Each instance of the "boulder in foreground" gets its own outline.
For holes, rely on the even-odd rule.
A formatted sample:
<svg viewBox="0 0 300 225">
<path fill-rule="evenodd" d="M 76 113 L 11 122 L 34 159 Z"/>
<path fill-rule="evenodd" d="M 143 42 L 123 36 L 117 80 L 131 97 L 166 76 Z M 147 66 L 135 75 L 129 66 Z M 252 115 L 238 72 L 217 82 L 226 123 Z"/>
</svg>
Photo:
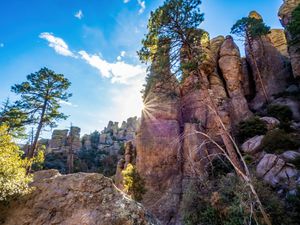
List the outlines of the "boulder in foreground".
<svg viewBox="0 0 300 225">
<path fill-rule="evenodd" d="M 18 200 L 18 202 L 13 202 L 7 214 L 6 218 L 5 225 L 28 225 L 26 224 L 45 225 L 55 224 L 66 225 L 159 225 L 160 223 L 150 215 L 146 211 L 140 204 L 130 199 L 123 193 L 115 187 L 111 179 L 107 178 L 99 174 L 76 173 L 78 174 L 62 175 L 53 169 L 48 171 L 41 171 L 36 173 L 34 182 L 32 183 L 33 191 L 28 195 Z"/>
</svg>

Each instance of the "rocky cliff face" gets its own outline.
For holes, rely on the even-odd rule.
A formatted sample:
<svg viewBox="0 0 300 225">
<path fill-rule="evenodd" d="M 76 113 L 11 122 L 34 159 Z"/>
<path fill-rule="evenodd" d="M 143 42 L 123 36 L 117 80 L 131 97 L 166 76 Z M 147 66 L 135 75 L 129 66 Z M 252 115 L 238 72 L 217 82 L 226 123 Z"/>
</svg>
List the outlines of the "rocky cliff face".
<svg viewBox="0 0 300 225">
<path fill-rule="evenodd" d="M 287 86 L 287 79 L 290 75 L 289 66 L 289 61 L 286 56 L 285 48 L 287 47 L 287 41 L 282 37 L 284 30 L 278 30 L 272 31 L 268 36 L 259 37 L 252 40 L 246 40 L 246 59 L 250 66 L 253 76 L 255 83 L 255 96 L 250 105 L 252 109 L 256 110 L 260 108 L 263 104 L 267 102 L 268 97 L 268 101 L 272 100 L 274 95 L 284 91 Z M 256 12 L 254 11 L 250 13 L 249 17 L 252 17 L 262 19 L 262 17 Z M 263 85 L 267 96 L 266 97 L 262 86 Z"/>
<path fill-rule="evenodd" d="M 293 10 L 300 4 L 300 0 L 284 0 L 283 4 L 280 8 L 278 14 L 279 17 L 282 25 L 286 28 L 289 23 L 291 20 Z M 300 44 L 292 44 L 294 45 L 289 45 L 288 50 L 290 57 L 294 77 L 299 77 L 300 75 L 300 54 L 298 50 L 300 46 L 299 47 Z M 289 42 L 293 38 L 291 34 L 287 31 L 286 32 L 287 39 Z"/>
<path fill-rule="evenodd" d="M 167 216 L 169 221 L 176 221 L 177 210 L 171 206 L 179 204 L 180 178 L 180 166 L 177 159 L 177 155 L 180 151 L 179 137 L 180 133 L 180 117 L 179 90 L 176 78 L 169 80 L 167 85 L 159 82 L 155 83 L 147 96 L 145 104 L 147 109 L 143 112 L 141 120 L 141 125 L 136 137 L 137 153 L 136 166 L 141 176 L 145 178 L 147 191 L 144 197 L 144 202 L 150 210 L 156 214 L 163 221 Z"/>
<path fill-rule="evenodd" d="M 282 105 L 282 102 L 293 102 L 291 99 L 280 100 L 277 96 L 290 89 L 288 81 L 292 76 L 290 68 L 290 55 L 284 30 L 277 29 L 271 31 L 269 35 L 246 42 L 246 58 L 241 58 L 239 49 L 231 36 L 225 38 L 220 36 L 210 40 L 207 33 L 203 40 L 194 42 L 194 48 L 200 48 L 205 55 L 205 59 L 198 69 L 198 73 L 184 74 L 183 80 L 179 83 L 171 74 L 168 68 L 160 72 L 160 76 L 166 76 L 165 82 L 160 80 L 154 80 L 145 98 L 145 108 L 142 115 L 140 128 L 137 133 L 136 140 L 136 166 L 141 176 L 145 179 L 147 192 L 144 197 L 143 204 L 165 224 L 182 224 L 179 208 L 181 203 L 182 194 L 185 190 L 188 183 L 196 177 L 204 180 L 207 175 L 207 169 L 214 158 L 221 151 L 203 136 L 202 132 L 210 136 L 214 142 L 222 146 L 229 147 L 224 136 L 224 129 L 220 127 L 220 119 L 226 130 L 234 135 L 239 122 L 251 117 L 255 113 L 264 111 L 266 100 L 262 87 L 264 86 L 269 102 Z M 287 172 L 297 180 L 298 172 L 285 163 L 279 166 L 282 175 Z M 258 168 L 267 168 L 264 163 L 269 165 L 268 161 L 275 157 L 266 155 L 267 159 L 259 158 L 258 162 Z M 185 49 L 181 48 L 181 61 L 186 63 Z M 262 18 L 257 12 L 251 12 L 250 16 Z M 251 147 L 258 149 L 259 144 L 250 142 Z M 155 58 L 153 64 L 160 63 L 163 59 Z M 152 76 L 156 77 L 156 71 L 151 69 Z M 276 121 L 276 118 L 266 118 L 267 121 Z M 257 68 L 261 74 L 262 81 L 260 80 Z M 261 141 L 263 137 L 256 137 Z M 267 124 L 271 127 L 277 125 Z M 169 60 L 166 56 L 164 60 Z"/>
<path fill-rule="evenodd" d="M 159 225 L 160 223 L 155 219 L 139 204 L 128 198 L 126 195 L 116 188 L 111 180 L 99 174 L 87 174 L 81 173 L 63 176 L 53 169 L 48 171 L 41 171 L 36 173 L 34 181 L 31 185 L 33 189 L 31 193 L 25 196 L 19 201 L 11 203 L 10 207 L 6 213 L 6 219 L 3 225 L 17 225 L 40 224 L 50 225 L 50 224 L 73 225 L 83 224 L 90 225 Z"/>
</svg>

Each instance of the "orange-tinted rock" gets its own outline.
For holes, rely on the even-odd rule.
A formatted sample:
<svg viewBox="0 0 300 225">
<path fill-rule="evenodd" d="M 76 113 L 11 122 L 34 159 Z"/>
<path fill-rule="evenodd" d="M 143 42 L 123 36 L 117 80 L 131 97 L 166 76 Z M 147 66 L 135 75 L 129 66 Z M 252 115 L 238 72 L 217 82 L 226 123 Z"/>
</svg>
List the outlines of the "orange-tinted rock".
<svg viewBox="0 0 300 225">
<path fill-rule="evenodd" d="M 278 15 L 282 24 L 285 29 L 292 19 L 292 13 L 296 7 L 300 4 L 300 0 L 284 0 L 283 4 L 279 10 Z M 300 43 L 295 43 L 297 44 L 291 44 L 288 46 L 288 50 L 290 57 L 293 73 L 294 77 L 300 77 L 300 51 L 299 53 Z M 299 37 L 293 37 L 286 29 L 286 33 L 287 39 L 288 41 L 292 40 L 295 38 L 299 39 Z"/>
<path fill-rule="evenodd" d="M 222 45 L 220 51 L 219 68 L 220 66 L 221 71 L 226 83 L 226 88 L 229 94 L 230 100 L 230 110 L 233 124 L 237 124 L 242 120 L 252 115 L 248 107 L 247 101 L 244 96 L 244 93 L 242 85 L 242 65 L 239 50 L 237 46 L 234 42 L 231 36 L 228 36 L 225 41 Z"/>
<path fill-rule="evenodd" d="M 287 83 L 287 79 L 290 75 L 288 64 L 285 57 L 273 44 L 268 36 L 261 36 L 263 37 L 256 38 L 250 41 L 250 43 L 246 42 L 246 57 L 249 64 L 251 68 L 255 82 L 256 88 L 256 93 L 254 98 L 251 103 L 251 108 L 256 110 L 263 106 L 266 101 L 266 99 L 260 79 L 259 74 L 260 72 L 263 85 L 266 91 L 268 100 L 272 99 L 274 94 L 280 93 L 285 90 Z M 251 57 L 251 52 L 254 58 Z M 257 71 L 258 68 L 259 73 Z"/>
</svg>

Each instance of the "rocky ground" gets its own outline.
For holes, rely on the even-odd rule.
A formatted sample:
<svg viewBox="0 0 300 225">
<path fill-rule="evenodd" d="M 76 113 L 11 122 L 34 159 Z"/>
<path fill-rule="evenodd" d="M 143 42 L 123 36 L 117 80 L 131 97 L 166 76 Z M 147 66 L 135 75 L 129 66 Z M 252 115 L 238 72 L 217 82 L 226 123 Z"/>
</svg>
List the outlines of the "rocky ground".
<svg viewBox="0 0 300 225">
<path fill-rule="evenodd" d="M 111 179 L 107 178 L 100 174 L 84 173 L 80 173 L 68 175 L 61 175 L 55 170 L 35 172 L 34 182 L 30 185 L 32 189 L 31 193 L 12 203 L 10 209 L 7 210 L 4 225 L 38 225 L 42 224 L 47 225 L 55 225 L 53 224 L 67 225 L 156 225 L 161 224 L 149 214 L 142 205 L 132 200 L 127 196 L 115 187 Z"/>
</svg>

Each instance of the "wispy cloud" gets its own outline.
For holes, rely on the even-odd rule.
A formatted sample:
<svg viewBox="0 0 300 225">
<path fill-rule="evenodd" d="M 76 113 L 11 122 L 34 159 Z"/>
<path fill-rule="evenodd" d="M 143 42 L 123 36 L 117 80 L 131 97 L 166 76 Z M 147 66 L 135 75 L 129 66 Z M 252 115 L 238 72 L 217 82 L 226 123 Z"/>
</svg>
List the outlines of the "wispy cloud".
<svg viewBox="0 0 300 225">
<path fill-rule="evenodd" d="M 141 0 L 137 0 L 138 3 L 140 7 L 139 12 L 139 14 L 141 14 L 145 11 L 146 7 L 146 2 Z"/>
<path fill-rule="evenodd" d="M 101 76 L 108 78 L 110 78 L 112 83 L 121 83 L 126 84 L 130 83 L 130 80 L 136 77 L 145 77 L 146 71 L 146 69 L 142 66 L 129 64 L 122 61 L 119 61 L 115 63 L 110 63 L 104 59 L 103 59 L 98 55 L 91 55 L 87 53 L 88 52 L 82 50 L 78 53 L 80 54 L 82 59 L 84 60 L 93 67 L 99 70 Z"/>
<path fill-rule="evenodd" d="M 48 43 L 49 47 L 53 48 L 55 51 L 57 53 L 64 56 L 68 56 L 72 57 L 77 58 L 77 57 L 71 50 L 70 51 L 68 46 L 62 38 L 56 37 L 53 34 L 46 32 L 39 34 L 39 37 L 48 41 Z"/>
<path fill-rule="evenodd" d="M 131 1 L 129 0 L 123 0 L 123 1 L 125 4 Z"/>
<path fill-rule="evenodd" d="M 0 43 L 0 48 L 3 48 L 4 47 L 4 43 Z"/>
<path fill-rule="evenodd" d="M 73 104 L 73 103 L 61 100 L 60 99 L 59 103 L 64 106 L 67 106 L 77 108 L 78 106 L 79 105 Z"/>
<path fill-rule="evenodd" d="M 117 58 L 118 62 L 119 61 L 123 60 L 121 59 L 125 57 L 126 53 L 125 51 L 121 51 L 119 56 Z"/>
<path fill-rule="evenodd" d="M 78 10 L 80 11 L 76 12 L 74 16 L 80 20 L 84 17 L 82 10 Z"/>
</svg>

